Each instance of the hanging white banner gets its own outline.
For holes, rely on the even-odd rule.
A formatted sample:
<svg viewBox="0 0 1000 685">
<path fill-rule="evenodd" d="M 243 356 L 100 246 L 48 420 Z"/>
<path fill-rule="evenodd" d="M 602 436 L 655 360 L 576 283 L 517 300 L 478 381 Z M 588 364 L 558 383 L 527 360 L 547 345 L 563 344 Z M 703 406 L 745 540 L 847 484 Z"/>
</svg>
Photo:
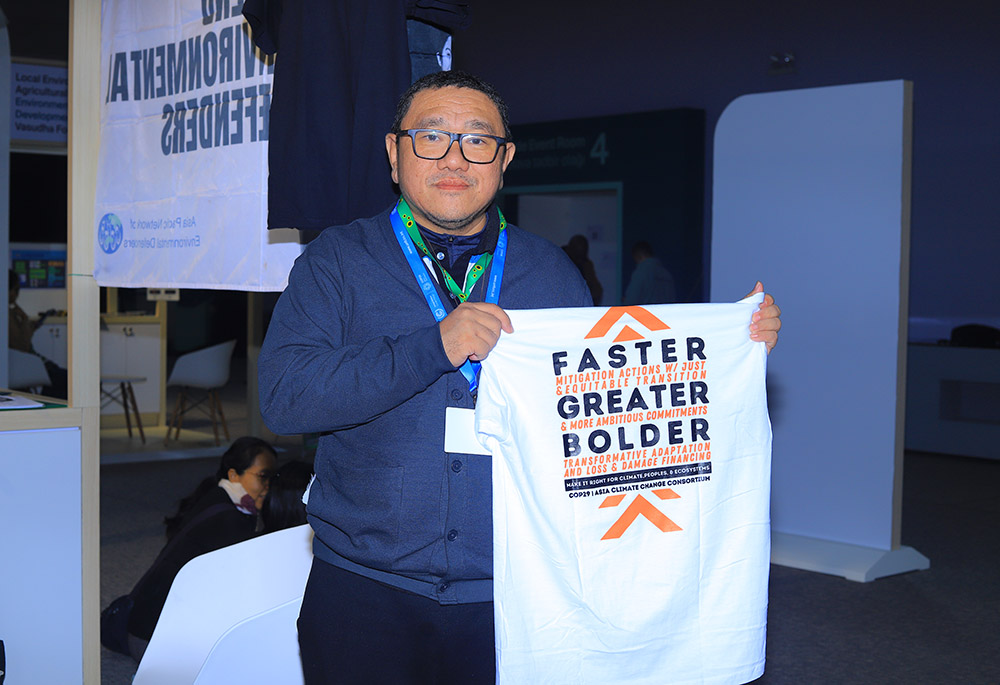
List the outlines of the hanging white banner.
<svg viewBox="0 0 1000 685">
<path fill-rule="evenodd" d="M 101 286 L 206 288 L 263 291 L 284 289 L 292 262 L 302 250 L 295 230 L 266 231 L 267 145 L 273 58 L 264 56 L 254 45 L 238 4 L 215 0 L 170 0 L 154 3 L 131 0 L 104 0 L 102 7 L 102 109 L 95 224 L 95 277 Z"/>
</svg>

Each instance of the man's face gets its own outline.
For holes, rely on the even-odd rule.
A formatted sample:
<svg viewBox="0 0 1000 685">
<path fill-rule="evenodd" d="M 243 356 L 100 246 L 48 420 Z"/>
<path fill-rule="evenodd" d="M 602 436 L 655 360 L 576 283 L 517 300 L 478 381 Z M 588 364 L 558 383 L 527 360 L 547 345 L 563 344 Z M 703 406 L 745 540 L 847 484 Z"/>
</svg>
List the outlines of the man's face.
<svg viewBox="0 0 1000 685">
<path fill-rule="evenodd" d="M 417 222 L 436 231 L 466 235 L 476 233 L 485 226 L 485 211 L 502 185 L 502 175 L 514 155 L 514 145 L 510 143 L 500 149 L 495 160 L 489 164 L 473 164 L 463 158 L 457 140 L 440 160 L 427 160 L 415 156 L 410 138 L 389 133 L 386 137 L 387 152 L 392 169 L 392 176 L 410 207 Z M 415 95 L 401 125 L 402 129 L 428 128 L 458 133 L 481 133 L 504 137 L 502 121 L 498 110 L 485 94 L 471 89 L 449 86 L 444 88 L 423 90 Z"/>
</svg>

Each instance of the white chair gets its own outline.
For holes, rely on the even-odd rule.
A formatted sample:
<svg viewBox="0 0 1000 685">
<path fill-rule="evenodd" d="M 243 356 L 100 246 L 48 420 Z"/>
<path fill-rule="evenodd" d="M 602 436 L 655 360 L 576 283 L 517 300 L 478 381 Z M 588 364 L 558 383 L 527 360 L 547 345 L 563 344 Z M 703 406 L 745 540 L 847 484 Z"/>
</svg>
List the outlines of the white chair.
<svg viewBox="0 0 1000 685">
<path fill-rule="evenodd" d="M 233 351 L 236 343 L 236 339 L 181 355 L 177 360 L 167 380 L 167 387 L 179 386 L 180 390 L 166 435 L 165 444 L 170 441 L 171 429 L 175 431 L 174 440 L 179 438 L 184 414 L 193 409 L 198 408 L 211 417 L 215 443 L 219 445 L 217 413 L 228 442 L 230 438 L 229 433 L 217 391 L 228 382 Z M 189 394 L 197 397 L 197 401 L 188 406 Z M 202 405 L 207 403 L 207 409 Z"/>
<path fill-rule="evenodd" d="M 279 683 L 283 685 L 304 685 L 297 631 L 297 622 L 303 597 L 299 596 L 285 604 L 250 618 L 232 627 L 217 641 L 196 678 L 193 685 L 228 685 L 232 683 Z"/>
<path fill-rule="evenodd" d="M 312 532 L 307 524 L 262 536 L 197 557 L 184 566 L 174 580 L 154 631 L 134 678 L 133 685 L 220 685 L 256 682 L 292 685 L 303 682 L 297 639 L 296 620 L 312 561 Z"/>
<path fill-rule="evenodd" d="M 42 359 L 36 355 L 13 349 L 9 349 L 8 367 L 9 371 L 8 385 L 12 389 L 25 389 L 40 395 L 43 386 L 51 385 L 51 381 Z"/>
</svg>

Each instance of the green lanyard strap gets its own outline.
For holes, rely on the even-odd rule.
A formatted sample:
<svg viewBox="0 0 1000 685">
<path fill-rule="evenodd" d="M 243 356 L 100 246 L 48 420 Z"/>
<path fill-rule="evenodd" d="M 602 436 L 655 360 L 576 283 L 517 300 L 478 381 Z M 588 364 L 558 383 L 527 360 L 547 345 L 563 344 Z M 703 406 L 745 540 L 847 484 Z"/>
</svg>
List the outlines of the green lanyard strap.
<svg viewBox="0 0 1000 685">
<path fill-rule="evenodd" d="M 468 298 L 479 279 L 484 274 L 492 259 L 492 253 L 487 253 L 473 258 L 470 262 L 472 268 L 467 270 L 464 287 L 460 288 L 451 275 L 428 249 L 420 233 L 411 211 L 405 200 L 401 197 L 397 206 L 398 213 L 402 219 L 407 232 L 414 244 L 422 254 L 437 263 L 444 278 L 445 285 L 450 293 L 457 297 L 460 303 L 465 302 Z M 498 213 L 500 221 L 500 231 L 504 231 L 506 227 L 506 220 L 498 208 Z"/>
</svg>

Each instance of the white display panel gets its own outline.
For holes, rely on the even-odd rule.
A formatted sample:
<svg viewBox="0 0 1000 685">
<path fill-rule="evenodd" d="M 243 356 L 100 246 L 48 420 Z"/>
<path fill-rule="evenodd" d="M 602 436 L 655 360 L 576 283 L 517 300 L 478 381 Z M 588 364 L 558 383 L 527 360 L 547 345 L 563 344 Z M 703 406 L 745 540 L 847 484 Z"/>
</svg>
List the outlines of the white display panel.
<svg viewBox="0 0 1000 685">
<path fill-rule="evenodd" d="M 778 562 L 785 549 L 792 565 L 868 579 L 866 570 L 828 569 L 800 557 L 796 539 L 839 543 L 837 557 L 844 557 L 844 545 L 866 550 L 898 551 L 904 409 L 909 223 L 911 85 L 904 80 L 749 95 L 736 99 L 722 114 L 715 134 L 711 299 L 728 302 L 744 295 L 759 278 L 782 306 L 784 327 L 779 345 L 769 359 L 768 388 L 774 435 L 771 516 Z M 873 565 L 868 552 L 858 564 Z"/>
</svg>

